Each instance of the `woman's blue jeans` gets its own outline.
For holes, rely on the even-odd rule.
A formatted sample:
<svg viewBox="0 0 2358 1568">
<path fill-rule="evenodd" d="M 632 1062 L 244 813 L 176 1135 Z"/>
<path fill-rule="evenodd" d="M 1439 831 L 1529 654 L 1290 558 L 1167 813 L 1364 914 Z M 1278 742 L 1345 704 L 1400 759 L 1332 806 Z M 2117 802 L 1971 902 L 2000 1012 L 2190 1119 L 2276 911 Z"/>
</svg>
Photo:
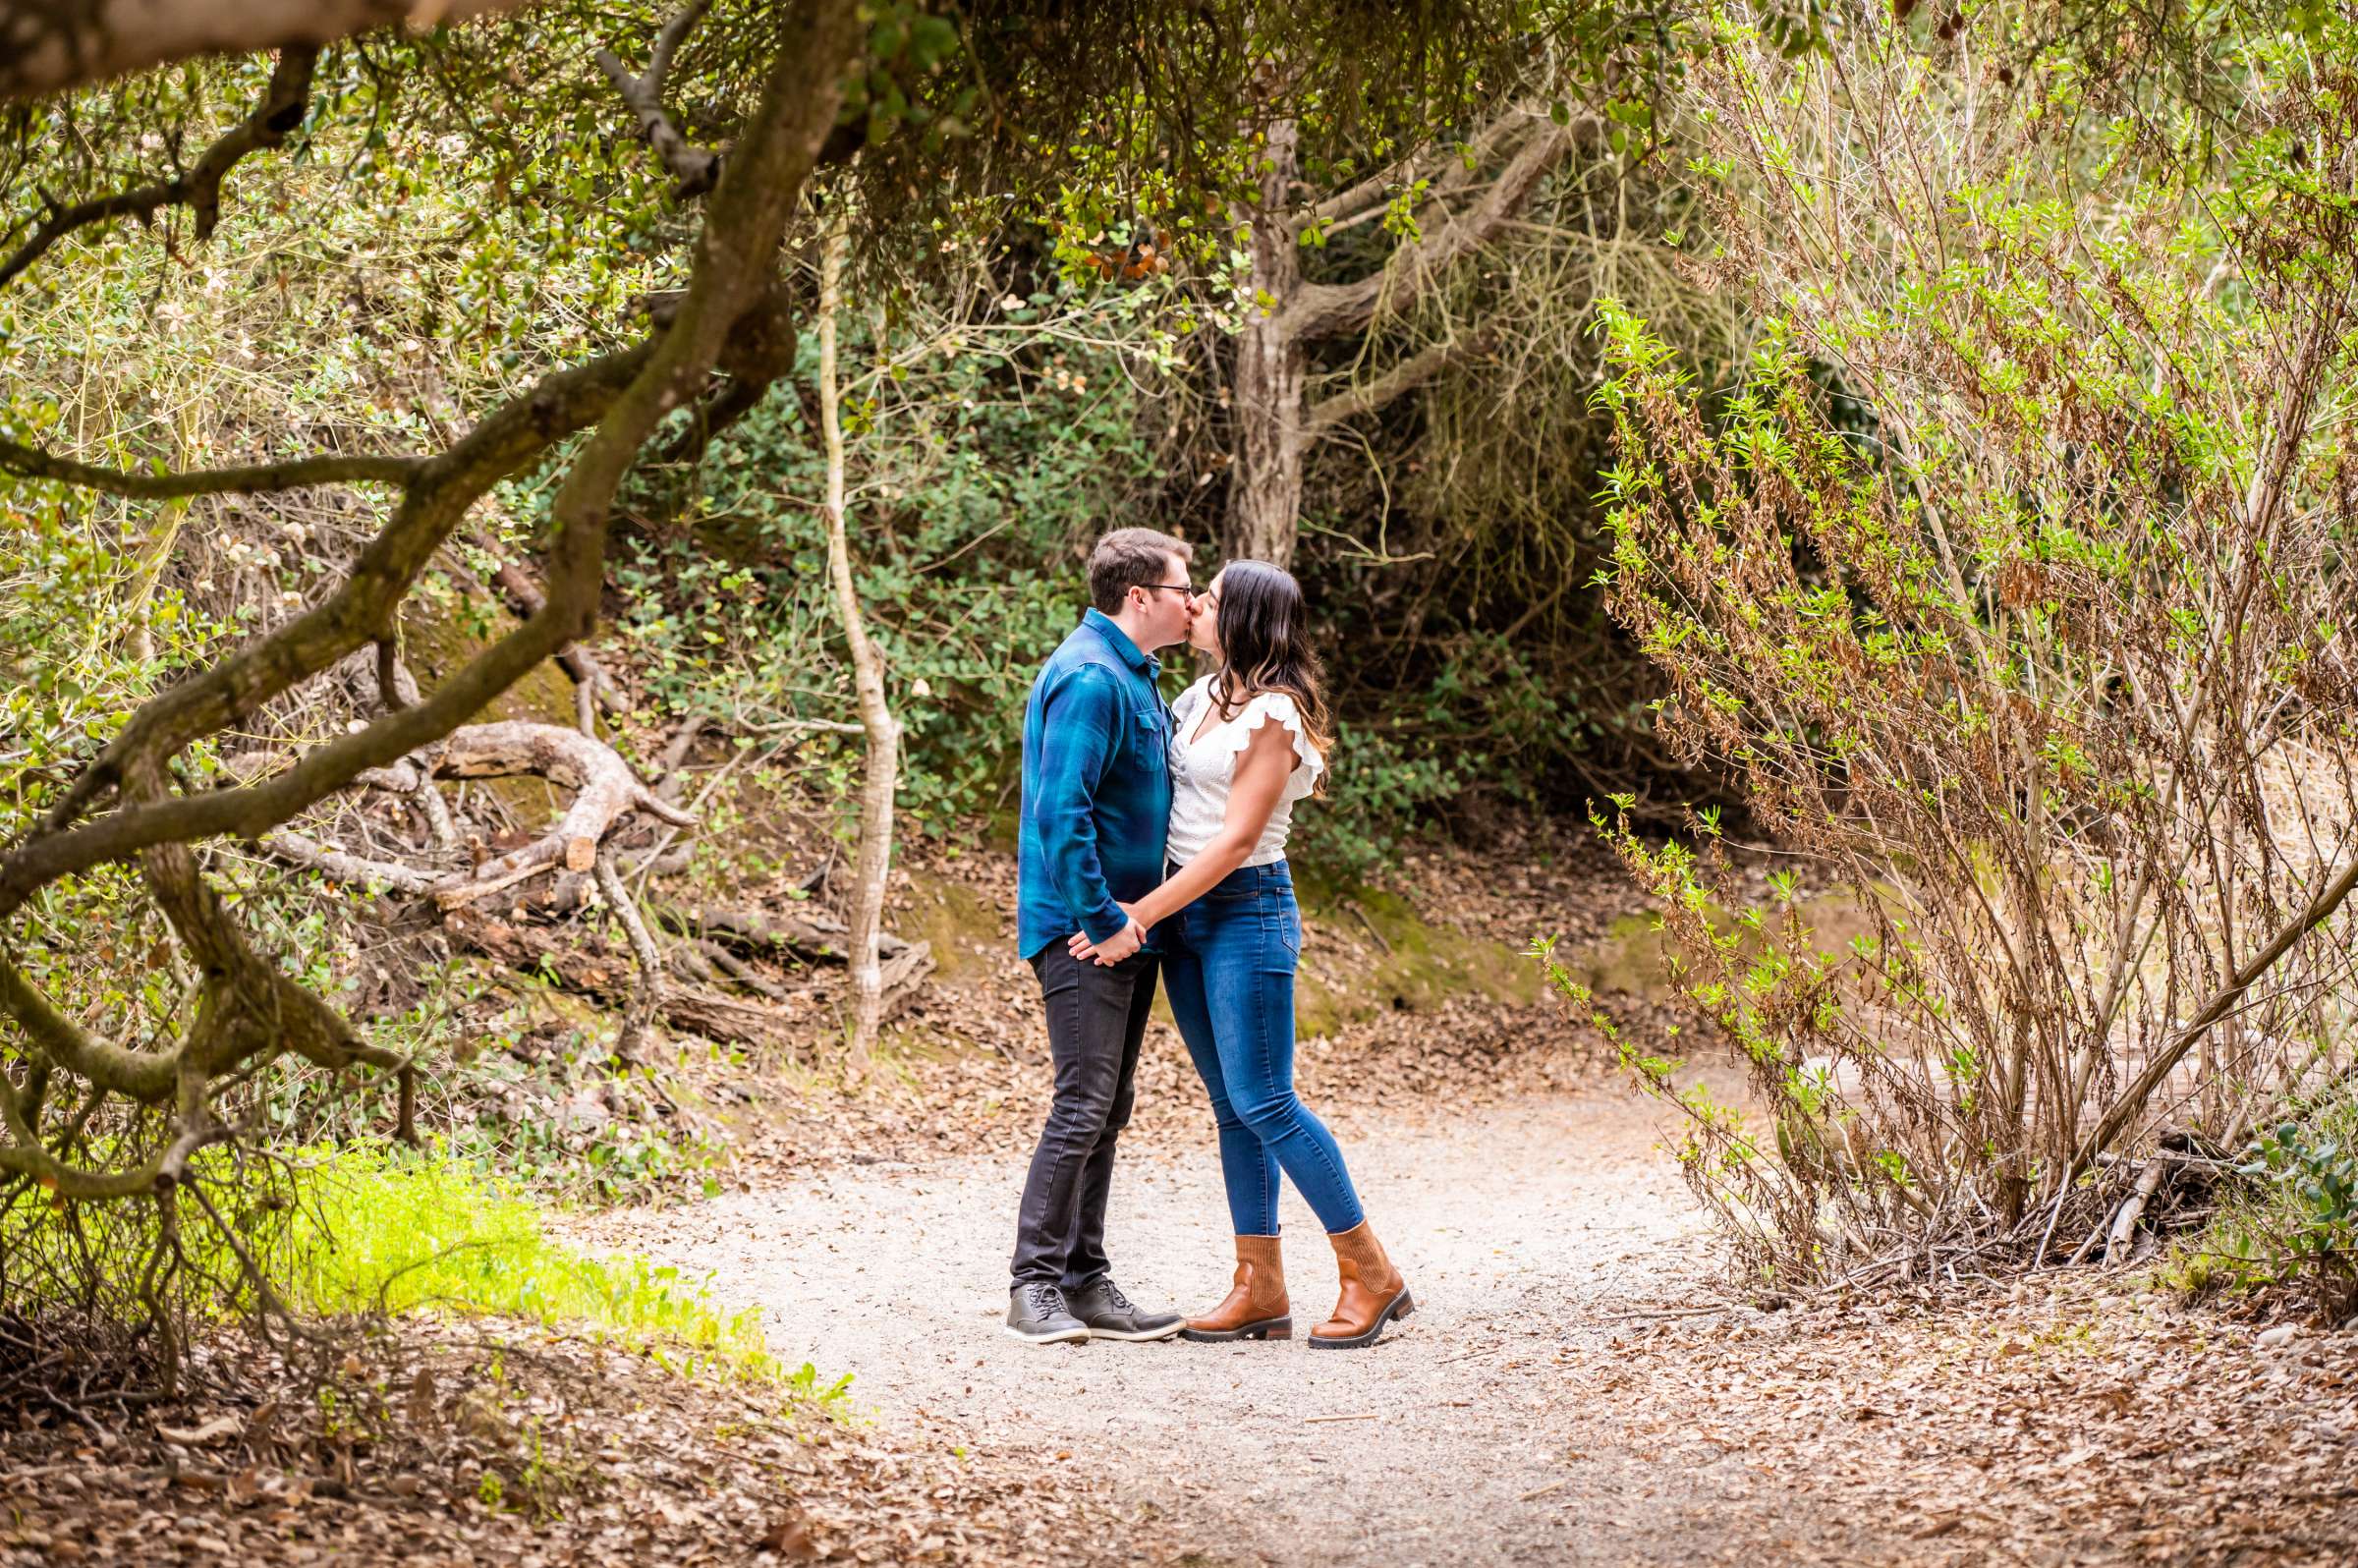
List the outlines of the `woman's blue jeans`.
<svg viewBox="0 0 2358 1568">
<path fill-rule="evenodd" d="M 1288 868 L 1281 863 L 1240 868 L 1155 929 L 1163 951 L 1163 982 L 1175 1020 L 1211 1100 L 1233 1226 L 1239 1235 L 1272 1236 L 1278 1233 L 1277 1201 L 1281 1167 L 1329 1234 L 1354 1229 L 1365 1218 L 1337 1144 L 1325 1126 L 1300 1102 L 1293 1086 L 1295 1039 L 1294 984 L 1303 930 Z"/>
</svg>

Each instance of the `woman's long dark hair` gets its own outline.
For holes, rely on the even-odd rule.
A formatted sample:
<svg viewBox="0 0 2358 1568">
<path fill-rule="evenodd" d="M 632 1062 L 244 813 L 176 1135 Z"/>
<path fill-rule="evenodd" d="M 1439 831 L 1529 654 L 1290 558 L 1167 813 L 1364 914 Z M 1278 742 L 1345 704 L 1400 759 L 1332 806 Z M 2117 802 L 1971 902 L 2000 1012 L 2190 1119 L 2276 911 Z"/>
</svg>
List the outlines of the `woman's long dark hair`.
<svg viewBox="0 0 2358 1568">
<path fill-rule="evenodd" d="M 1280 691 L 1292 698 L 1302 720 L 1304 737 L 1325 761 L 1331 762 L 1332 719 L 1323 695 L 1323 668 L 1308 642 L 1306 602 L 1298 584 L 1288 572 L 1267 563 L 1248 559 L 1230 561 L 1223 566 L 1216 625 L 1223 659 L 1207 692 L 1223 722 L 1233 718 L 1254 696 Z"/>
</svg>

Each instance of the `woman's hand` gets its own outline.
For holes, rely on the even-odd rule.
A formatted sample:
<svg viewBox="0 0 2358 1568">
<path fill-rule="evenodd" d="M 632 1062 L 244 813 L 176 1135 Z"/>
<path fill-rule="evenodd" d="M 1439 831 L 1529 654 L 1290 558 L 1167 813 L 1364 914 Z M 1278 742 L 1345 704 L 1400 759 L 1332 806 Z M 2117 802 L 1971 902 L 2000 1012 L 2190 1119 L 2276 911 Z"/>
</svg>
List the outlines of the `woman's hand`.
<svg viewBox="0 0 2358 1568">
<path fill-rule="evenodd" d="M 1101 966 L 1109 967 L 1119 959 L 1102 956 L 1084 930 L 1074 933 L 1068 940 L 1068 950 L 1075 959 L 1094 960 Z M 1134 924 L 1139 926 L 1142 942 L 1148 928 L 1139 921 L 1137 905 L 1127 902 L 1117 901 L 1117 906 Z M 1130 951 L 1137 950 L 1134 944 Z"/>
<path fill-rule="evenodd" d="M 1236 765 L 1222 827 L 1201 855 L 1137 903 L 1120 903 L 1122 911 L 1142 932 L 1180 911 L 1242 866 L 1260 839 L 1298 761 L 1290 733 L 1277 721 L 1265 719 L 1255 727 Z M 1075 958 L 1092 959 L 1103 966 L 1119 961 L 1100 954 L 1082 931 L 1071 936 L 1067 947 Z"/>
</svg>

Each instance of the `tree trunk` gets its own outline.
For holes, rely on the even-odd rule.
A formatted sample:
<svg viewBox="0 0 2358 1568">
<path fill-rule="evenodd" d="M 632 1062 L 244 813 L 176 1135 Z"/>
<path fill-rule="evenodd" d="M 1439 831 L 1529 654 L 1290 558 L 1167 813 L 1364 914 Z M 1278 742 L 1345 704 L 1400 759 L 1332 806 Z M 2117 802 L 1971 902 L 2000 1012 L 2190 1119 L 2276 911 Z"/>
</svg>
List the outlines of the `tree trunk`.
<svg viewBox="0 0 2358 1568">
<path fill-rule="evenodd" d="M 826 463 L 824 513 L 828 528 L 830 576 L 851 653 L 867 752 L 860 810 L 858 849 L 850 914 L 849 962 L 855 992 L 856 1013 L 849 1067 L 853 1077 L 864 1077 L 882 1017 L 884 983 L 879 950 L 882 908 L 890 863 L 900 732 L 887 702 L 882 659 L 867 633 L 854 583 L 845 515 L 845 462 L 839 405 L 837 328 L 848 245 L 846 218 L 839 203 L 829 214 L 821 264 L 818 380 Z"/>
<path fill-rule="evenodd" d="M 1483 352 L 1482 334 L 1431 345 L 1375 375 L 1305 407 L 1310 344 L 1371 330 L 1406 311 L 1454 266 L 1476 252 L 1527 207 L 1544 180 L 1573 149 L 1574 137 L 1528 104 L 1504 110 L 1469 140 L 1432 183 L 1419 216 L 1421 236 L 1397 248 L 1377 272 L 1349 283 L 1305 283 L 1300 262 L 1300 218 L 1355 224 L 1379 216 L 1392 189 L 1416 185 L 1420 163 L 1415 157 L 1307 210 L 1295 204 L 1299 133 L 1291 120 L 1276 120 L 1266 132 L 1258 196 L 1237 217 L 1251 232 L 1254 302 L 1238 341 L 1230 400 L 1234 424 L 1224 542 L 1228 553 L 1289 567 L 1297 541 L 1306 459 L 1313 439 L 1326 426 L 1376 413 L 1451 365 Z"/>
<path fill-rule="evenodd" d="M 1237 340 L 1232 404 L 1235 437 L 1229 482 L 1225 549 L 1229 558 L 1252 558 L 1288 568 L 1295 545 L 1308 436 L 1302 414 L 1307 354 L 1286 308 L 1301 286 L 1298 245 L 1288 220 L 1288 197 L 1296 170 L 1296 127 L 1291 120 L 1278 120 L 1268 129 L 1259 200 L 1246 216 L 1252 235 L 1254 314 Z"/>
</svg>

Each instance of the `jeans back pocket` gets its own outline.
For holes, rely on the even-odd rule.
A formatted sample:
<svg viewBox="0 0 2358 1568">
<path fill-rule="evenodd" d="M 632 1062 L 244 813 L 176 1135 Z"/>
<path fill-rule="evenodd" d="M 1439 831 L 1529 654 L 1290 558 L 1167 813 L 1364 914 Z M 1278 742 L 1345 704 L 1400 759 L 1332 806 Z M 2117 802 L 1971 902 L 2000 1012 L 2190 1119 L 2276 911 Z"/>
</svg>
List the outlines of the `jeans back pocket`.
<svg viewBox="0 0 2358 1568">
<path fill-rule="evenodd" d="M 1292 898 L 1281 894 L 1267 899 L 1264 905 L 1264 920 L 1268 922 L 1268 927 L 1291 956 L 1299 958 L 1303 940 L 1303 928 L 1298 906 Z"/>
</svg>

